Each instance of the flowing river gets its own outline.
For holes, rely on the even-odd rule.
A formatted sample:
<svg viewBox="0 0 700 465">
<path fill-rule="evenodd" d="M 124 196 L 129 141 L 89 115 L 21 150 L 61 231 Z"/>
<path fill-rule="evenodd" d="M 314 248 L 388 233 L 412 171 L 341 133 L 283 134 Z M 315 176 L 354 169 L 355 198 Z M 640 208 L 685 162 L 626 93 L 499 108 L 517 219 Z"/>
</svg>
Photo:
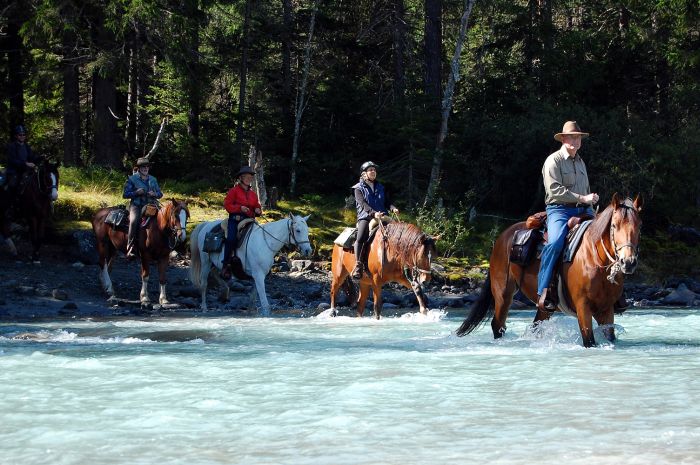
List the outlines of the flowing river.
<svg viewBox="0 0 700 465">
<path fill-rule="evenodd" d="M 427 316 L 400 312 L 383 320 L 287 316 L 270 318 L 200 317 L 141 319 L 73 320 L 0 324 L 0 464 L 249 464 L 483 464 L 700 464 L 700 309 L 654 309 L 634 309 L 616 318 L 619 340 L 590 349 L 582 348 L 576 319 L 561 315 L 544 324 L 535 335 L 527 329 L 535 314 L 531 311 L 512 311 L 504 339 L 493 341 L 489 324 L 461 339 L 452 334 L 464 318 L 465 310 L 433 311 Z"/>
</svg>

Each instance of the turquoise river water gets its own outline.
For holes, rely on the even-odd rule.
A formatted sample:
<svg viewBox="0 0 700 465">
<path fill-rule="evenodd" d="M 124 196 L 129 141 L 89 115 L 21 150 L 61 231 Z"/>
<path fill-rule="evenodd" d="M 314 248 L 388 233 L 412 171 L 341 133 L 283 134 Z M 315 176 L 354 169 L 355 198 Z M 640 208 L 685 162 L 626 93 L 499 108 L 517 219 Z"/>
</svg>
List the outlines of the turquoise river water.
<svg viewBox="0 0 700 465">
<path fill-rule="evenodd" d="M 197 317 L 144 319 L 78 320 L 24 323 L 0 323 L 0 464 L 324 464 L 612 464 L 700 464 L 700 309 L 634 309 L 617 318 L 619 341 L 589 349 L 582 348 L 576 319 L 557 315 L 535 334 L 527 330 L 533 311 L 512 311 L 506 336 L 494 342 L 488 325 L 462 339 L 453 334 L 464 317 L 465 310 L 431 311 L 427 318 L 413 312 L 376 319 L 276 316 L 272 318 Z"/>
</svg>

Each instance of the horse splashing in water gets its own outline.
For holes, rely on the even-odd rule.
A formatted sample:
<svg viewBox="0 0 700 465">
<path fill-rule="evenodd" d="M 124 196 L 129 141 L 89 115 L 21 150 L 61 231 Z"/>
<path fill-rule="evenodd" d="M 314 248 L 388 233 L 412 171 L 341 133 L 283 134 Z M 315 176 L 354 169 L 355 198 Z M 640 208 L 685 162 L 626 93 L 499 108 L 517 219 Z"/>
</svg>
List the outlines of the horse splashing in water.
<svg viewBox="0 0 700 465">
<path fill-rule="evenodd" d="M 163 203 L 157 214 L 149 218 L 146 226 L 139 229 L 137 237 L 138 248 L 141 266 L 142 288 L 140 294 L 140 301 L 145 304 L 150 302 L 147 288 L 150 272 L 149 267 L 152 261 L 157 261 L 160 289 L 159 304 L 169 304 L 166 293 L 167 271 L 170 254 L 178 243 L 183 243 L 186 239 L 186 224 L 190 216 L 186 201 L 171 200 Z M 100 278 L 103 288 L 111 297 L 116 296 L 110 276 L 113 261 L 117 250 L 126 252 L 128 231 L 124 229 L 119 229 L 112 225 L 104 222 L 107 216 L 115 207 L 100 209 L 95 215 L 92 221 L 93 230 L 95 234 L 99 256 Z"/>
<path fill-rule="evenodd" d="M 30 240 L 32 245 L 31 261 L 39 263 L 39 250 L 44 240 L 46 224 L 50 217 L 53 209 L 53 204 L 58 198 L 58 186 L 59 180 L 58 163 L 53 163 L 46 159 L 42 159 L 34 169 L 30 169 L 22 177 L 17 188 L 17 197 L 11 198 L 5 190 L 0 189 L 0 230 L 12 255 L 17 256 L 17 249 L 10 236 L 10 228 L 9 213 L 14 211 L 16 219 L 23 219 L 28 224 Z"/>
<path fill-rule="evenodd" d="M 296 216 L 291 214 L 286 218 L 261 225 L 257 223 L 251 224 L 252 229 L 244 240 L 240 241 L 236 254 L 241 261 L 244 271 L 253 278 L 261 307 L 261 316 L 270 316 L 271 310 L 266 294 L 265 285 L 265 278 L 274 263 L 274 257 L 285 245 L 296 246 L 303 256 L 311 256 L 312 250 L 308 236 L 307 217 Z M 189 273 L 191 282 L 201 290 L 201 310 L 207 310 L 206 294 L 210 270 L 215 269 L 214 276 L 225 291 L 224 299 L 229 300 L 229 287 L 219 276 L 222 266 L 224 252 L 223 249 L 217 252 L 204 252 L 204 244 L 206 235 L 223 221 L 217 220 L 209 222 L 201 223 L 193 230 L 190 241 L 191 259 Z"/>
<path fill-rule="evenodd" d="M 565 262 L 561 267 L 560 279 L 567 302 L 559 305 L 561 310 L 577 317 L 584 347 L 595 346 L 592 319 L 596 320 L 606 338 L 611 342 L 615 340 L 614 325 L 614 304 L 623 292 L 624 275 L 632 274 L 636 270 L 641 223 L 640 214 L 643 202 L 639 196 L 633 201 L 615 193 L 610 204 L 593 222 L 584 233 L 579 247 L 571 262 Z M 494 338 L 500 338 L 506 330 L 506 321 L 514 293 L 518 288 L 533 302 L 537 301 L 537 279 L 540 263 L 537 259 L 525 267 L 511 263 L 509 259 L 510 248 L 516 231 L 525 227 L 521 221 L 506 229 L 498 238 L 491 253 L 489 274 L 483 286 L 478 300 L 472 305 L 467 317 L 455 334 L 462 336 L 475 330 L 489 313 L 493 316 L 491 326 Z M 533 325 L 550 318 L 551 312 L 537 310 Z"/>
<path fill-rule="evenodd" d="M 417 226 L 407 223 L 393 222 L 379 228 L 371 243 L 365 245 L 370 247 L 365 272 L 359 283 L 360 292 L 357 301 L 357 316 L 362 318 L 370 289 L 374 292 L 374 316 L 380 318 L 382 304 L 381 289 L 384 284 L 390 282 L 397 282 L 412 290 L 415 294 L 422 314 L 428 313 L 421 284 L 428 281 L 432 278 L 431 262 L 437 253 L 435 243 L 437 239 L 425 234 Z M 355 265 L 355 257 L 352 251 L 335 244 L 332 255 L 331 312 L 333 316 L 337 315 L 335 304 L 337 293 L 348 277 Z"/>
</svg>

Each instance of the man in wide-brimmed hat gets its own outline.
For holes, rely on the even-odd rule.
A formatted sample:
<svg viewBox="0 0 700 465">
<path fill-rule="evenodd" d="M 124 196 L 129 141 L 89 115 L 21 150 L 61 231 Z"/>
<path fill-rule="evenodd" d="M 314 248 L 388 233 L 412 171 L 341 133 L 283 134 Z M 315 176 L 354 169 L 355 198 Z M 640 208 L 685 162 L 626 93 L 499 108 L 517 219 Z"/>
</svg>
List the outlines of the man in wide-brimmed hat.
<svg viewBox="0 0 700 465">
<path fill-rule="evenodd" d="M 567 121 L 564 125 L 562 131 L 554 135 L 554 139 L 562 143 L 561 148 L 547 157 L 542 169 L 547 217 L 548 241 L 542 252 L 538 281 L 538 306 L 539 310 L 555 311 L 556 292 L 549 290 L 550 281 L 559 256 L 564 246 L 568 230 L 567 222 L 571 217 L 586 214 L 595 216 L 592 205 L 598 203 L 599 195 L 591 192 L 585 163 L 578 153 L 583 139 L 589 137 L 588 133 L 582 131 L 576 121 Z"/>
<path fill-rule="evenodd" d="M 261 206 L 258 199 L 257 195 L 252 187 L 252 182 L 256 173 L 250 166 L 243 166 L 235 176 L 238 180 L 235 186 L 228 191 L 224 201 L 224 206 L 229 215 L 227 226 L 227 235 L 225 243 L 223 265 L 221 274 L 224 279 L 229 279 L 231 276 L 231 261 L 236 258 L 235 253 L 237 246 L 237 230 L 239 222 L 243 219 L 248 218 L 254 218 L 262 214 Z"/>
<path fill-rule="evenodd" d="M 163 196 L 155 177 L 149 175 L 149 171 L 152 164 L 148 158 L 138 158 L 134 167 L 136 172 L 127 178 L 123 192 L 123 198 L 130 199 L 129 212 L 129 227 L 127 247 L 127 258 L 131 259 L 137 256 L 138 247 L 135 246 L 135 241 L 139 227 L 143 207 L 147 204 L 154 203 Z"/>
</svg>

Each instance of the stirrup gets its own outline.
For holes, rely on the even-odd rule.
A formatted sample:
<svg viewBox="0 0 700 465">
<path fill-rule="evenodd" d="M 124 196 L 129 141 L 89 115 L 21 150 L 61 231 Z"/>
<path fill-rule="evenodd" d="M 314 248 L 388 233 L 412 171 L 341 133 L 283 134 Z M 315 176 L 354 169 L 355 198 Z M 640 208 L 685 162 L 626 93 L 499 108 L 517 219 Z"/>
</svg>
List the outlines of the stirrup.
<svg viewBox="0 0 700 465">
<path fill-rule="evenodd" d="M 351 273 L 351 277 L 355 279 L 361 279 L 363 275 L 363 270 L 364 266 L 361 262 L 357 262 L 354 268 Z"/>
</svg>

